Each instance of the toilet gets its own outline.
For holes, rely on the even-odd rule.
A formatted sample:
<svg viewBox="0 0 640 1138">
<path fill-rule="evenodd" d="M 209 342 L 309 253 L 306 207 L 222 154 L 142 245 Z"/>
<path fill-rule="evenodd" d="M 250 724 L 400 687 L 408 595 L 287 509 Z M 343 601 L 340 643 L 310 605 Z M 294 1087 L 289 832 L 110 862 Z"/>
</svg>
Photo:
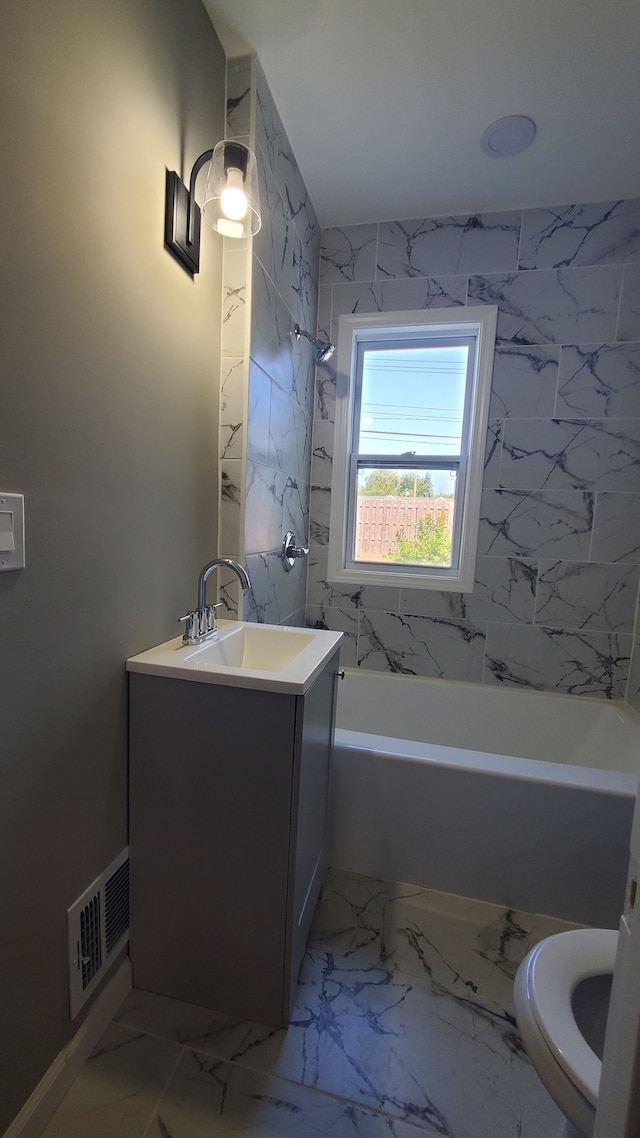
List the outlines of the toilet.
<svg viewBox="0 0 640 1138">
<path fill-rule="evenodd" d="M 600 1081 L 601 1059 L 610 987 L 614 969 L 618 935 L 617 931 L 602 929 L 577 929 L 548 937 L 534 947 L 520 965 L 515 978 L 514 993 L 516 1020 L 527 1053 L 541 1080 L 570 1124 L 578 1135 L 592 1137 Z"/>
</svg>

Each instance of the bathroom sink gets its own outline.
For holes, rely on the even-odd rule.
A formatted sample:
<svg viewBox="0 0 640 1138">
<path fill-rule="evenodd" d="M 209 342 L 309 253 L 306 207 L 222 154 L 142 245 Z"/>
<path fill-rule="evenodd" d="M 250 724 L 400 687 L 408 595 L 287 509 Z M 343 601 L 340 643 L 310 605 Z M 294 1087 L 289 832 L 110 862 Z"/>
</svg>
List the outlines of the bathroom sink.
<svg viewBox="0 0 640 1138">
<path fill-rule="evenodd" d="M 218 638 L 198 645 L 185 645 L 180 637 L 131 658 L 127 662 L 127 670 L 215 684 L 278 691 L 291 694 L 304 694 L 341 638 L 341 633 L 284 626 L 220 620 Z"/>
</svg>

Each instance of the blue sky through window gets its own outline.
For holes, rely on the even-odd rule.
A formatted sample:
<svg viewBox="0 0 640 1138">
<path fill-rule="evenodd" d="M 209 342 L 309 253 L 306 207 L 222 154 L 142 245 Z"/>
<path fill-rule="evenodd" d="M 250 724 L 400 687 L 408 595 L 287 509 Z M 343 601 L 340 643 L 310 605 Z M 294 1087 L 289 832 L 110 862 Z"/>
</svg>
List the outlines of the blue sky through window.
<svg viewBox="0 0 640 1138">
<path fill-rule="evenodd" d="M 413 451 L 419 456 L 429 455 L 438 457 L 457 456 L 460 452 L 468 351 L 466 344 L 443 347 L 421 347 L 385 350 L 366 350 L 363 357 L 362 380 L 362 395 L 358 450 L 360 454 L 403 454 Z M 435 493 L 452 493 L 455 479 L 447 472 L 433 472 L 432 479 Z"/>
</svg>

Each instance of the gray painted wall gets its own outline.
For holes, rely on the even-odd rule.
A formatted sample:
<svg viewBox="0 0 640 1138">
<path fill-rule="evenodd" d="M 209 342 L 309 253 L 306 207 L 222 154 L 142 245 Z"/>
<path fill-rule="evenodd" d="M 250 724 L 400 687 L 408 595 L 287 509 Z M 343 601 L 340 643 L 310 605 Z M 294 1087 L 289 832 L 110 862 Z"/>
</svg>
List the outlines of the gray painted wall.
<svg viewBox="0 0 640 1138">
<path fill-rule="evenodd" d="M 0 489 L 26 494 L 27 568 L 21 573 L 0 574 L 0 896 L 2 900 L 0 1133 L 4 1130 L 74 1029 L 67 1013 L 66 908 L 123 847 L 127 837 L 125 657 L 179 633 L 177 618 L 195 598 L 197 571 L 216 550 L 221 241 L 209 230 L 203 235 L 202 272 L 193 282 L 163 248 L 165 167 L 188 171 L 196 156 L 223 136 L 224 56 L 200 0 L 69 0 L 53 5 L 5 0 L 0 13 L 0 87 L 3 110 L 2 251 L 2 398 L 0 406 Z"/>
<path fill-rule="evenodd" d="M 345 662 L 365 668 L 615 698 L 626 695 L 636 616 L 640 549 L 640 200 L 491 214 L 381 223 L 326 230 L 322 234 L 319 333 L 337 342 L 340 314 L 495 303 L 499 311 L 475 586 L 466 594 L 366 586 L 360 589 L 336 586 L 326 579 L 335 401 L 335 366 L 319 368 L 314 429 L 307 621 L 346 632 Z M 636 651 L 628 698 L 640 706 L 640 653 Z"/>
</svg>

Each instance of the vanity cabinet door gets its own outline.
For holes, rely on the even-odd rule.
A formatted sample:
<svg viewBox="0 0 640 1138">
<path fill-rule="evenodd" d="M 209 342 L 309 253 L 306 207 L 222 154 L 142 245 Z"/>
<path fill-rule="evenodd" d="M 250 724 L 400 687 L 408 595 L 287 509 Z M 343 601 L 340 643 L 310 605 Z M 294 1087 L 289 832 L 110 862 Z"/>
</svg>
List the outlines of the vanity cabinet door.
<svg viewBox="0 0 640 1138">
<path fill-rule="evenodd" d="M 290 883 L 289 936 L 290 971 L 289 1002 L 294 999 L 300 965 L 304 952 L 308 934 L 327 866 L 329 826 L 328 812 L 335 709 L 335 694 L 339 655 L 337 651 L 330 659 L 306 695 L 297 699 L 296 718 L 296 756 L 292 824 L 293 872 Z"/>
</svg>

